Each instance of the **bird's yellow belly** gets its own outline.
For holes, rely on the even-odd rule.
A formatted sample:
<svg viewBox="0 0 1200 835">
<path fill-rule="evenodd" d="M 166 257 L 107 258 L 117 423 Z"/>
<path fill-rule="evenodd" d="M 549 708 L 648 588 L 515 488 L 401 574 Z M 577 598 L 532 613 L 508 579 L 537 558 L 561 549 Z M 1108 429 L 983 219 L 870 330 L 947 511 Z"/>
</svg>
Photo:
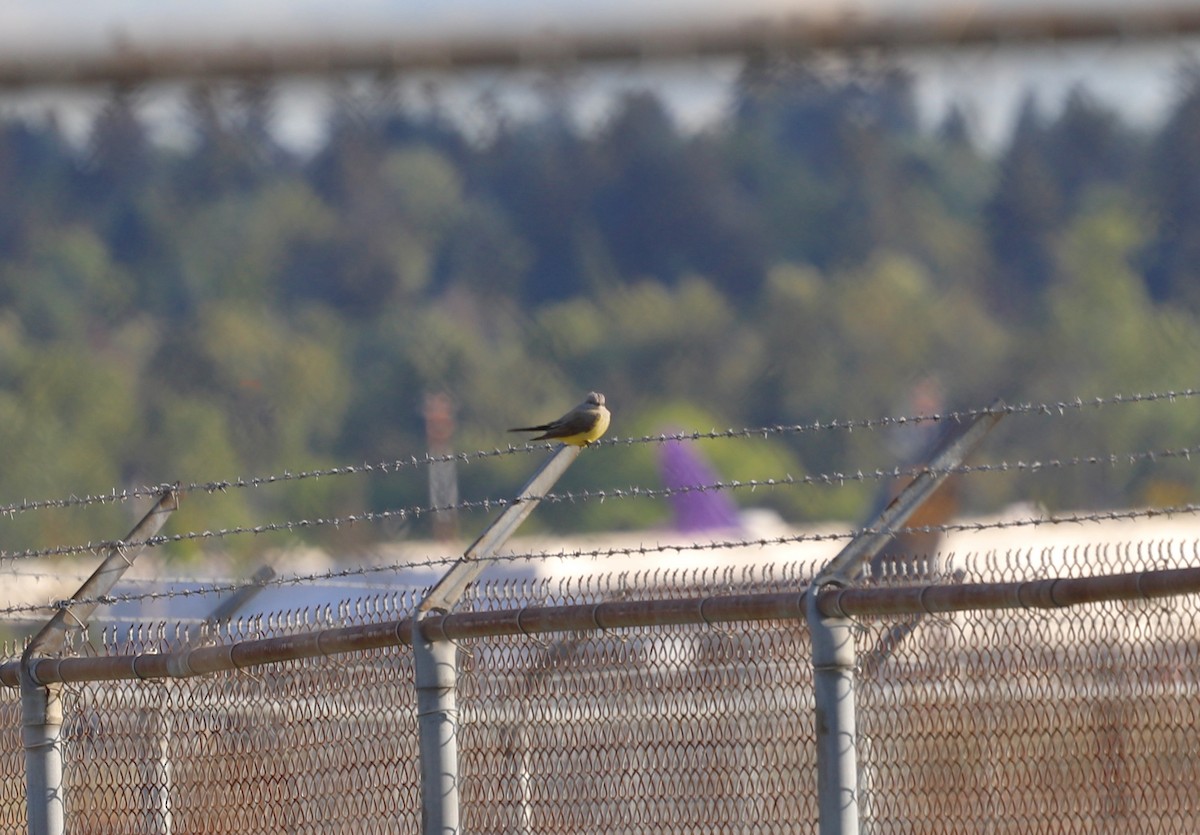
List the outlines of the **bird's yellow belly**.
<svg viewBox="0 0 1200 835">
<path fill-rule="evenodd" d="M 594 425 L 587 431 L 559 439 L 562 443 L 580 446 L 584 446 L 600 438 L 606 431 L 609 425 L 611 415 L 606 411 L 602 411 Z"/>
</svg>

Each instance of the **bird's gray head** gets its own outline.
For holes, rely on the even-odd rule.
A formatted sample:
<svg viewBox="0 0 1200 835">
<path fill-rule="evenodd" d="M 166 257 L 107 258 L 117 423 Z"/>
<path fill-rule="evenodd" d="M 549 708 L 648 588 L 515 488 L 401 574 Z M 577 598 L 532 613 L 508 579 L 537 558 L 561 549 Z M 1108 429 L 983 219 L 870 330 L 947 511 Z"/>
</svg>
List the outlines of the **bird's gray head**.
<svg viewBox="0 0 1200 835">
<path fill-rule="evenodd" d="M 605 398 L 603 394 L 594 391 L 589 393 L 586 399 L 587 403 L 594 406 L 601 406 L 605 405 Z"/>
</svg>

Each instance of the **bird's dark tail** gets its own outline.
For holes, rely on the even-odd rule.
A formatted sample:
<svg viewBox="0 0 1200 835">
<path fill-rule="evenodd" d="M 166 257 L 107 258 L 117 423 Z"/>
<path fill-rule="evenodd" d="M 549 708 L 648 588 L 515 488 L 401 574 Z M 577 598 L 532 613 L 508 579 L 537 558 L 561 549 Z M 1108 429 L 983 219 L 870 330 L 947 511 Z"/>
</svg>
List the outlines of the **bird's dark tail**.
<svg viewBox="0 0 1200 835">
<path fill-rule="evenodd" d="M 506 431 L 513 432 L 536 431 L 546 431 L 550 428 L 549 424 L 536 426 L 511 428 Z"/>
</svg>

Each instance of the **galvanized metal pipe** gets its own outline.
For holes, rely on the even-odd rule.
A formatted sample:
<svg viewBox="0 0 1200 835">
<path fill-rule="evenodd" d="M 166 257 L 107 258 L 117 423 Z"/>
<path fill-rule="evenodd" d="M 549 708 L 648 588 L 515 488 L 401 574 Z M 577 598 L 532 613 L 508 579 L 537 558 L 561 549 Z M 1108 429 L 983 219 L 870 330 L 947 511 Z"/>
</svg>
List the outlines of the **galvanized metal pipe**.
<svg viewBox="0 0 1200 835">
<path fill-rule="evenodd" d="M 940 441 L 926 465 L 926 469 L 911 482 L 818 574 L 807 593 L 805 607 L 812 642 L 820 835 L 859 835 L 859 794 L 854 682 L 857 659 L 850 619 L 841 613 L 831 617 L 817 606 L 823 589 L 847 587 L 861 574 L 864 566 L 889 542 L 895 532 L 936 491 L 954 467 L 958 466 L 1005 414 L 999 400 L 991 408 Z"/>
<path fill-rule="evenodd" d="M 772 592 L 677 599 L 604 601 L 599 603 L 533 607 L 430 615 L 418 623 L 409 618 L 212 646 L 121 656 L 32 659 L 38 680 L 45 683 L 183 678 L 274 663 L 413 644 L 414 634 L 438 641 L 464 640 L 506 635 L 535 635 L 561 632 L 611 630 L 659 625 L 708 624 L 806 618 L 806 592 Z M 816 604 L 823 617 L 836 618 L 998 609 L 1055 608 L 1098 602 L 1140 600 L 1200 593 L 1200 566 L 1091 577 L 1053 578 L 1033 581 L 902 587 L 847 588 L 825 587 L 816 591 Z M 0 664 L 0 685 L 15 687 L 20 683 L 20 661 Z"/>
<path fill-rule="evenodd" d="M 456 648 L 442 629 L 440 636 L 423 631 L 413 635 L 415 679 L 421 772 L 422 835 L 451 835 L 459 832 L 459 813 L 457 737 L 458 716 L 456 703 L 457 657 Z M 580 447 L 565 445 L 559 448 L 535 473 L 518 495 L 517 500 L 500 514 L 429 592 L 418 607 L 417 620 L 450 611 L 457 603 L 468 586 L 489 565 L 490 561 L 582 451 Z"/>
<path fill-rule="evenodd" d="M 1093 8 L 1063 5 L 1023 9 L 971 7 L 969 15 L 954 7 L 931 14 L 905 14 L 896 16 L 767 14 L 770 4 L 755 3 L 741 20 L 722 20 L 718 15 L 690 15 L 675 25 L 655 25 L 649 15 L 630 15 L 625 23 L 599 27 L 582 18 L 569 27 L 569 17 L 551 28 L 551 20 L 526 15 L 523 27 L 500 27 L 481 33 L 463 25 L 445 33 L 412 31 L 413 27 L 326 38 L 259 40 L 251 46 L 233 39 L 165 44 L 122 38 L 109 49 L 95 54 L 48 49 L 4 55 L 0 63 L 0 87 L 110 83 L 132 86 L 165 80 L 263 77 L 300 74 L 401 73 L 414 70 L 487 69 L 616 61 L 620 62 L 744 55 L 794 51 L 933 48 L 1000 45 L 1042 41 L 1061 42 L 1185 36 L 1200 31 L 1200 11 L 1183 1 L 1172 6 L 1128 4 Z"/>
<path fill-rule="evenodd" d="M 23 675 L 21 682 L 21 711 L 22 717 L 21 740 L 25 755 L 27 806 L 27 824 L 29 835 L 65 835 L 65 806 L 63 768 L 61 684 L 41 685 Z"/>
<path fill-rule="evenodd" d="M 240 608 L 245 606 L 263 591 L 266 585 L 278 574 L 272 566 L 265 564 L 259 567 L 251 577 L 249 583 L 237 589 L 218 603 L 204 619 L 204 624 L 219 624 L 232 619 Z M 196 640 L 202 633 L 202 624 L 193 624 L 187 628 L 187 637 L 189 641 Z"/>
<path fill-rule="evenodd" d="M 98 605 L 98 600 L 108 594 L 132 565 L 135 558 L 145 548 L 145 543 L 159 531 L 169 515 L 179 506 L 175 489 L 166 488 L 154 506 L 120 542 L 109 547 L 102 563 L 78 589 L 70 600 L 57 611 L 29 643 L 23 655 L 24 659 L 31 659 L 42 653 L 55 653 L 64 646 L 67 634 L 74 630 L 82 631 Z"/>
<path fill-rule="evenodd" d="M 816 590 L 811 588 L 806 600 L 806 613 L 811 637 L 814 684 L 819 835 L 859 835 L 857 740 L 854 694 L 856 654 L 852 623 L 849 619 L 824 617 L 816 605 Z"/>
<path fill-rule="evenodd" d="M 448 611 L 456 604 L 469 584 L 489 565 L 489 561 L 516 531 L 545 495 L 580 454 L 582 447 L 562 445 L 535 473 L 518 495 L 516 500 L 500 514 L 464 553 L 463 557 L 450 568 L 430 591 L 418 608 L 418 612 Z"/>
<path fill-rule="evenodd" d="M 65 799 L 62 730 L 61 685 L 39 679 L 37 675 L 38 654 L 57 652 L 65 645 L 68 633 L 74 630 L 83 630 L 98 604 L 96 600 L 108 593 L 128 569 L 148 539 L 156 534 L 170 514 L 178 507 L 175 491 L 166 488 L 157 502 L 120 543 L 111 546 L 101 564 L 76 592 L 71 602 L 59 609 L 28 644 L 19 663 L 18 676 L 22 699 L 22 743 L 25 755 L 27 818 L 30 835 L 62 835 L 65 831 Z"/>
<path fill-rule="evenodd" d="M 417 706 L 422 795 L 422 835 L 452 835 L 459 832 L 458 762 L 457 743 L 458 714 L 456 700 L 457 662 L 455 645 L 445 641 L 432 642 L 419 640 L 414 643 L 414 671 Z"/>
</svg>

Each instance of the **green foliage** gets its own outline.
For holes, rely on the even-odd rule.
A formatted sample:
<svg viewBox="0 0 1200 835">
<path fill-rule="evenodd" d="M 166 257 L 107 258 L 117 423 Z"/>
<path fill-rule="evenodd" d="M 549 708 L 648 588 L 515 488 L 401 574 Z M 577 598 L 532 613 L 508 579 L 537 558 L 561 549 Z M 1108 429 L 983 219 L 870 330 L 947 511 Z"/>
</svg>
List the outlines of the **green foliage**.
<svg viewBox="0 0 1200 835">
<path fill-rule="evenodd" d="M 1182 94 L 1173 112 L 1160 133 L 1153 139 L 1154 147 L 1145 165 L 1148 171 L 1149 188 L 1145 192 L 1144 201 L 1155 213 L 1157 222 L 1141 258 L 1152 297 L 1159 301 L 1183 303 L 1192 311 L 1200 311 L 1200 190 L 1197 186 L 1200 179 L 1200 70 L 1190 66 Z"/>
<path fill-rule="evenodd" d="M 1049 323 L 1045 337 L 1036 344 L 1038 371 L 1037 390 L 1111 390 L 1134 391 L 1176 386 L 1180 380 L 1200 380 L 1200 355 L 1195 318 L 1176 308 L 1154 305 L 1145 283 L 1131 267 L 1132 255 L 1145 242 L 1145 223 L 1119 201 L 1111 198 L 1097 201 L 1066 230 L 1059 256 L 1063 279 L 1047 296 Z M 1194 434 L 1194 423 L 1176 410 L 1130 409 L 1111 416 L 1100 429 L 1094 422 L 1073 421 L 1039 443 L 1046 455 L 1083 454 L 1086 449 L 1156 450 L 1187 443 Z M 1200 479 L 1186 462 L 1165 462 L 1159 466 L 1148 463 L 1130 468 L 1102 470 L 1086 484 L 1061 478 L 1042 480 L 1043 500 L 1053 505 L 1079 505 L 1100 500 L 1107 504 L 1147 501 L 1158 489 L 1157 479 L 1189 485 L 1189 494 L 1200 486 Z"/>
<path fill-rule="evenodd" d="M 427 447 L 422 409 L 427 393 L 447 393 L 455 405 L 455 449 L 495 448 L 516 440 L 504 429 L 552 418 L 593 388 L 608 395 L 614 437 L 905 413 L 916 382 L 935 378 L 950 407 L 1193 386 L 1199 377 L 1200 150 L 1200 78 L 1188 76 L 1173 114 L 1157 134 L 1139 133 L 1078 90 L 1056 116 L 1026 104 L 1009 145 L 993 158 L 972 146 L 968 122 L 955 110 L 936 134 L 918 130 L 910 78 L 888 66 L 861 61 L 840 65 L 753 63 L 738 81 L 730 121 L 705 133 L 684 133 L 653 94 L 631 91 L 590 134 L 552 107 L 540 120 L 496 122 L 494 136 L 471 139 L 442 116 L 406 112 L 387 94 L 340 102 L 324 145 L 306 160 L 283 153 L 271 137 L 272 96 L 266 88 L 196 89 L 186 104 L 196 143 L 185 150 L 160 148 L 147 136 L 136 95 L 118 92 L 96 118 L 85 148 L 71 148 L 53 127 L 0 121 L 0 440 L 6 452 L 0 502 L 176 481 L 198 482 L 420 456 Z M 224 528 L 427 504 L 425 472 L 407 468 L 369 478 L 324 478 L 189 498 L 173 525 L 180 529 Z M 793 433 L 696 445 L 727 481 L 892 467 L 900 445 L 888 432 Z M 1200 479 L 1185 461 L 1075 474 L 993 476 L 972 481 L 977 507 L 1030 498 L 1058 507 L 1195 499 Z M 1080 414 L 1037 429 L 996 435 L 1002 454 L 1034 460 L 1194 444 L 1186 410 L 1127 408 L 1093 421 Z M 131 510 L 106 507 L 82 513 L 24 514 L 5 521 L 0 545 L 10 550 L 120 535 Z M 791 521 L 861 516 L 876 486 L 852 481 L 847 488 L 801 487 L 735 492 L 742 507 L 769 507 Z M 560 489 L 611 490 L 659 483 L 656 446 L 621 445 L 586 452 Z M 610 530 L 666 524 L 666 502 L 608 501 L 543 506 L 530 523 L 541 528 Z M 508 497 L 529 475 L 533 459 L 513 456 L 459 466 L 463 498 Z M 319 528 L 272 537 L 360 544 L 398 531 L 365 525 L 348 534 Z M 219 546 L 249 553 L 260 540 L 234 537 Z M 209 546 L 200 540 L 174 550 L 198 556 Z M 422 519 L 402 533 L 426 533 Z"/>
<path fill-rule="evenodd" d="M 135 306 L 134 284 L 129 275 L 111 260 L 103 241 L 87 228 L 74 226 L 68 228 L 39 230 L 31 239 L 24 257 L 0 265 L 0 290 L 11 305 L 9 309 L 19 313 L 21 324 L 28 338 L 45 343 L 78 342 L 84 335 L 103 333 L 119 325 Z"/>
<path fill-rule="evenodd" d="M 328 239 L 337 233 L 337 219 L 329 208 L 322 203 L 305 183 L 292 181 L 271 184 L 252 192 L 228 194 L 200 206 L 186 218 L 191 232 L 179 241 L 178 253 L 180 280 L 189 299 L 198 305 L 206 300 L 219 299 L 257 305 L 277 304 L 287 282 L 286 270 L 291 249 L 305 241 Z"/>
</svg>

